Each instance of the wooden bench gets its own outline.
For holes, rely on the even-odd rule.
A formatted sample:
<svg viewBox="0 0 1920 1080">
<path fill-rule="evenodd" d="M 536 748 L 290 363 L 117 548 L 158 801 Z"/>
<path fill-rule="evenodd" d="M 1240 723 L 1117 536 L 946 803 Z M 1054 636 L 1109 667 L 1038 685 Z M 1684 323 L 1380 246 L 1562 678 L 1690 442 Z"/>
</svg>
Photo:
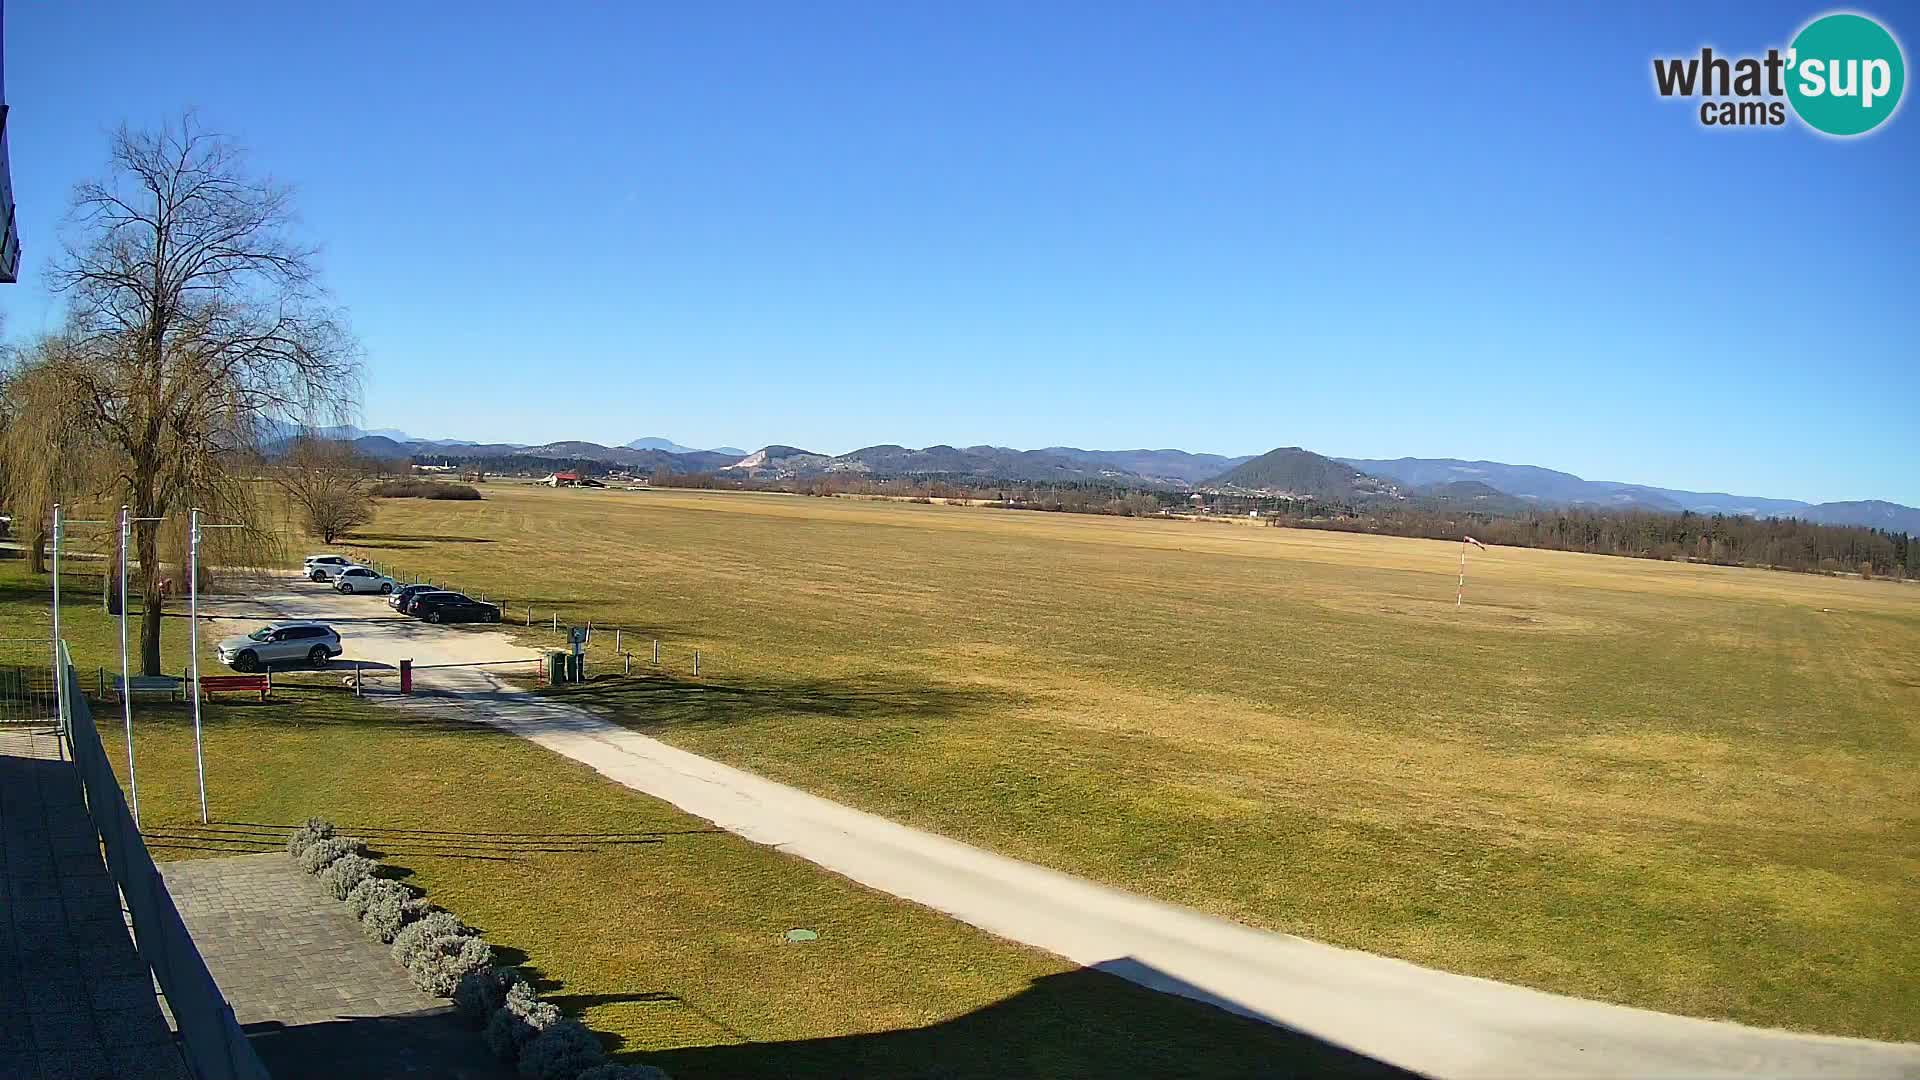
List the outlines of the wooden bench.
<svg viewBox="0 0 1920 1080">
<path fill-rule="evenodd" d="M 258 692 L 261 701 L 267 700 L 271 687 L 270 675 L 265 674 L 249 674 L 245 675 L 201 676 L 200 685 L 203 699 L 210 699 L 211 694 L 218 692 Z"/>
<path fill-rule="evenodd" d="M 132 676 L 125 682 L 124 689 L 134 694 L 167 694 L 171 700 L 178 700 L 184 680 L 171 676 Z M 117 676 L 109 680 L 105 677 L 103 668 L 100 677 L 99 696 L 104 698 L 106 689 L 112 689 L 117 696 L 123 692 L 122 680 Z"/>
</svg>

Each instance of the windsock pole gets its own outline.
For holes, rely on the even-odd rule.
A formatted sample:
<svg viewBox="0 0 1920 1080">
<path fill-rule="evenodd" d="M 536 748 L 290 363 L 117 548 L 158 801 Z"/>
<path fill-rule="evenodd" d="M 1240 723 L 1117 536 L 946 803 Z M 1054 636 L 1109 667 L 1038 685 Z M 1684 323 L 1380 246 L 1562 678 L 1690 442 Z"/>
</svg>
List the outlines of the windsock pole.
<svg viewBox="0 0 1920 1080">
<path fill-rule="evenodd" d="M 1456 610 L 1460 609 L 1463 603 L 1467 566 L 1467 554 L 1469 545 L 1475 546 L 1485 550 L 1485 546 L 1470 536 L 1463 535 L 1460 562 L 1460 571 L 1456 599 Z"/>
</svg>

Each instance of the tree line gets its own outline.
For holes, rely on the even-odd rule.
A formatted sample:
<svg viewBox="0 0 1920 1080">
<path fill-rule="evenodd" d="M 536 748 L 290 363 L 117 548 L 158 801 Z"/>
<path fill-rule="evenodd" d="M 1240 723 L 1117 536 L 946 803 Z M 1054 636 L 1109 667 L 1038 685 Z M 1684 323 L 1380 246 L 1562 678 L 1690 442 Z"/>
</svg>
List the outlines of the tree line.
<svg viewBox="0 0 1920 1080">
<path fill-rule="evenodd" d="M 1275 516 L 1272 524 L 1343 531 L 1455 540 L 1468 533 L 1485 543 L 1644 558 L 1895 578 L 1920 577 L 1920 537 L 1865 527 L 1816 524 L 1790 518 L 1758 518 L 1713 514 L 1572 509 L 1501 516 L 1406 508 L 1372 510 L 1343 508 L 1338 512 Z"/>
<path fill-rule="evenodd" d="M 1491 544 L 1646 558 L 1920 580 L 1920 536 L 1865 527 L 1817 524 L 1796 519 L 1589 509 L 1540 510 L 1505 516 L 1427 508 L 1345 504 L 1244 495 L 1204 496 L 1206 513 L 1234 517 L 1257 515 L 1272 525 L 1448 540 L 1467 534 Z M 953 476 L 882 477 L 850 472 L 774 481 L 755 481 L 714 473 L 670 474 L 660 470 L 651 479 L 655 487 L 757 489 L 821 496 L 876 496 L 929 501 L 961 501 L 1003 509 L 1127 516 L 1153 516 L 1191 510 L 1189 493 L 1081 483 L 1003 483 Z"/>
</svg>

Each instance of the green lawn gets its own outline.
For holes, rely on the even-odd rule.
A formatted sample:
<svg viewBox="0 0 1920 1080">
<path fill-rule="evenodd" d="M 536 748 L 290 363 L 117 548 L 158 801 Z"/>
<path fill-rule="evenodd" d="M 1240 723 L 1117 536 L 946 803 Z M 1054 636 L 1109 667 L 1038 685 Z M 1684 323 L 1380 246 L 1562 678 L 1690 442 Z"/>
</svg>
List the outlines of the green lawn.
<svg viewBox="0 0 1920 1080">
<path fill-rule="evenodd" d="M 1920 587 L 1513 549 L 1474 554 L 1466 607 L 1453 609 L 1458 545 L 1244 526 L 1012 513 L 978 508 L 683 492 L 559 492 L 492 484 L 483 503 L 391 501 L 349 550 L 509 601 L 509 618 L 595 620 L 594 670 L 613 671 L 611 623 L 664 643 L 669 678 L 598 681 L 569 693 L 674 744 L 948 835 L 1243 921 L 1477 975 L 1694 1015 L 1882 1038 L 1920 1039 L 1920 940 L 1909 924 L 1920 903 Z M 692 650 L 702 652 L 702 690 L 687 691 Z"/>
<path fill-rule="evenodd" d="M 144 831 L 157 859 L 207 858 L 280 848 L 289 826 L 313 812 L 331 816 L 434 900 L 484 930 L 496 949 L 534 969 L 550 999 L 582 1016 L 626 1058 L 660 1064 L 678 1077 L 912 1075 L 983 1078 L 1022 1075 L 1106 1077 L 1126 1071 L 1220 1077 L 1361 1070 L 1363 1064 L 1299 1037 L 1068 965 L 731 836 L 538 747 L 484 727 L 361 703 L 344 694 L 287 684 L 267 703 L 233 701 L 206 708 L 207 775 L 214 823 L 198 823 L 189 709 L 142 702 L 135 719 Z M 65 630 L 79 667 L 117 663 L 113 631 L 94 599 L 65 609 Z M 11 628 L 46 621 L 44 579 L 29 579 L 19 561 L 0 561 L 0 615 Z M 97 719 L 111 761 L 125 759 L 118 708 L 108 704 Z M 184 619 L 169 622 L 169 663 L 184 645 Z M 783 932 L 796 926 L 816 929 L 819 941 L 789 945 Z"/>
</svg>

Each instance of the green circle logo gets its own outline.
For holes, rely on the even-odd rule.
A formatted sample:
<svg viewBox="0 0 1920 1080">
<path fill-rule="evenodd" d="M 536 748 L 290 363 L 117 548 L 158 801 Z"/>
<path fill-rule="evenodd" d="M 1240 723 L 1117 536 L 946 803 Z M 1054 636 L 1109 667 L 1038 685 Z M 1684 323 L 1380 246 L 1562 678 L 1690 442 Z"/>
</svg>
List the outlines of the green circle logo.
<svg viewBox="0 0 1920 1080">
<path fill-rule="evenodd" d="M 1854 136 L 1870 131 L 1890 117 L 1898 106 L 1904 87 L 1904 58 L 1898 43 L 1889 32 L 1873 19 L 1850 13 L 1828 14 L 1809 23 L 1793 40 L 1788 55 L 1788 97 L 1796 114 L 1813 129 L 1835 136 Z"/>
</svg>

